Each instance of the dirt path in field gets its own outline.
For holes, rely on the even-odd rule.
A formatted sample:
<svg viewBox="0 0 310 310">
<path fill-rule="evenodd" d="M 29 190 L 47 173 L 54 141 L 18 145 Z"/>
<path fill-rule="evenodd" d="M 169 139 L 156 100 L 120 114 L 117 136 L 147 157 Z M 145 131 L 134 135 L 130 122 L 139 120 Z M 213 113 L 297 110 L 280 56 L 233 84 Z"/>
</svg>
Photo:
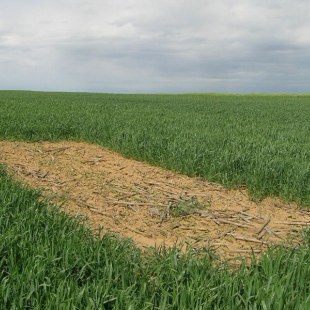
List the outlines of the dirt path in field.
<svg viewBox="0 0 310 310">
<path fill-rule="evenodd" d="M 137 161 L 131 160 L 92 144 L 71 142 L 49 143 L 0 142 L 0 162 L 5 163 L 13 175 L 33 188 L 42 188 L 44 196 L 58 203 L 63 203 L 62 207 L 69 215 L 86 217 L 92 228 L 97 229 L 100 224 L 104 229 L 131 238 L 140 246 L 158 246 L 164 244 L 170 246 L 176 243 L 187 243 L 199 247 L 210 247 L 222 257 L 231 258 L 250 255 L 251 251 L 258 253 L 265 249 L 268 245 L 282 243 L 289 244 L 300 242 L 300 229 L 310 224 L 310 210 L 302 209 L 292 204 L 287 204 L 278 199 L 268 198 L 258 203 L 249 200 L 246 190 L 228 190 L 219 185 L 181 175 Z"/>
</svg>

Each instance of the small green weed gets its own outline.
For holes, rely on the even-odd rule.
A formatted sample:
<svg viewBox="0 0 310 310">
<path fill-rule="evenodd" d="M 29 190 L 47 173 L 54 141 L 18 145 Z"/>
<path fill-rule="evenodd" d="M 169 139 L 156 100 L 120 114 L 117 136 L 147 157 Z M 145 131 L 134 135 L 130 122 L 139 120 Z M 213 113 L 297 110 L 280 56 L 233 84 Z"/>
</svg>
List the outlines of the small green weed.
<svg viewBox="0 0 310 310">
<path fill-rule="evenodd" d="M 189 215 L 195 213 L 195 211 L 200 210 L 206 209 L 207 207 L 206 205 L 199 202 L 196 196 L 191 196 L 193 197 L 180 197 L 180 199 L 171 201 L 168 208 L 169 215 L 173 217 L 180 217 Z"/>
</svg>

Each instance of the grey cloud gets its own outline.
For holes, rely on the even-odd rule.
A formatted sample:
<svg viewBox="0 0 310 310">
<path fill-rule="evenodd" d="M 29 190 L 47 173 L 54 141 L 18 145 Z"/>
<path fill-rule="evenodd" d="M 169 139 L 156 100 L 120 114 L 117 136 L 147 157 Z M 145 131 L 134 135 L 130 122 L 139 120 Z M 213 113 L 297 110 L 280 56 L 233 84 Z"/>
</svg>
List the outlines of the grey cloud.
<svg viewBox="0 0 310 310">
<path fill-rule="evenodd" d="M 168 92 L 217 91 L 240 92 L 309 92 L 310 68 L 309 50 L 310 46 L 307 30 L 310 25 L 307 15 L 308 1 L 261 1 L 225 0 L 220 2 L 210 1 L 153 1 L 129 0 L 125 2 L 119 0 L 109 1 L 49 1 L 41 2 L 33 0 L 26 3 L 19 1 L 7 1 L 4 11 L 0 12 L 0 88 L 19 88 L 55 90 L 107 91 L 122 92 Z M 15 12 L 17 2 L 19 8 Z"/>
</svg>

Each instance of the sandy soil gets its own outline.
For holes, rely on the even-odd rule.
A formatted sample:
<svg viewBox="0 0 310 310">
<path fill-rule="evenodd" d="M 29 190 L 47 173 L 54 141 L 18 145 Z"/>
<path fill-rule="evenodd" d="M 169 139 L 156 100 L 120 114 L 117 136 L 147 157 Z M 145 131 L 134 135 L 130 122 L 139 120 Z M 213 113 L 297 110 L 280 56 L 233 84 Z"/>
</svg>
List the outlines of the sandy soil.
<svg viewBox="0 0 310 310">
<path fill-rule="evenodd" d="M 289 245 L 301 242 L 300 230 L 310 224 L 310 210 L 301 208 L 294 204 L 287 204 L 279 199 L 267 198 L 260 202 L 255 202 L 250 200 L 245 189 L 228 190 L 219 185 L 182 175 L 127 158 L 98 146 L 86 143 L 67 142 L 53 143 L 47 142 L 35 143 L 13 142 L 0 142 L 0 162 L 5 163 L 14 176 L 32 188 L 42 188 L 42 195 L 62 205 L 63 210 L 70 215 L 86 217 L 91 227 L 96 231 L 100 225 L 104 229 L 130 238 L 141 247 L 181 244 L 190 244 L 195 247 L 211 247 L 221 258 L 235 258 L 241 256 L 248 257 L 252 251 L 259 253 L 270 245 L 280 243 Z M 175 216 L 182 211 L 190 214 L 181 216 Z"/>
</svg>

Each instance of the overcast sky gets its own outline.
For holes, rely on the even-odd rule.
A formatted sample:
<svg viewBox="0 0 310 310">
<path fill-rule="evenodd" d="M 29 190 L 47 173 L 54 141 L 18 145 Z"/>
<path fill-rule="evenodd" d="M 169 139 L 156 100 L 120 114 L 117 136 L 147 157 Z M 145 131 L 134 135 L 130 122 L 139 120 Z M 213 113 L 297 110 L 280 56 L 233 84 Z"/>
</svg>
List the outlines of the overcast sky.
<svg viewBox="0 0 310 310">
<path fill-rule="evenodd" d="M 310 0 L 143 0 L 0 0 L 0 89 L 15 89 L 114 92 L 292 92 L 297 93 L 310 91 Z"/>
</svg>

